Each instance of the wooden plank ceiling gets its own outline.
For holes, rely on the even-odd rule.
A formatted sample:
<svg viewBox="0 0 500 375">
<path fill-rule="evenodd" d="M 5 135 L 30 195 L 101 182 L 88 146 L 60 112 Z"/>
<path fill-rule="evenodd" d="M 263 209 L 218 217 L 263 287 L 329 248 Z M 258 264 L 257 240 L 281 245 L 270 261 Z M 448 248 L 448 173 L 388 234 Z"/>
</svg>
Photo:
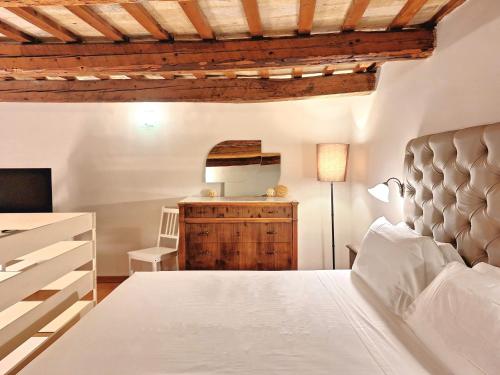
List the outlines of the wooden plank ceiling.
<svg viewBox="0 0 500 375">
<path fill-rule="evenodd" d="M 377 69 L 386 61 L 426 58 L 433 52 L 435 41 L 434 26 L 466 0 L 172 0 L 150 1 L 110 0 L 0 0 L 0 101 L 79 102 L 112 101 L 185 101 L 231 102 L 283 100 L 321 95 L 365 93 L 375 90 Z"/>
</svg>

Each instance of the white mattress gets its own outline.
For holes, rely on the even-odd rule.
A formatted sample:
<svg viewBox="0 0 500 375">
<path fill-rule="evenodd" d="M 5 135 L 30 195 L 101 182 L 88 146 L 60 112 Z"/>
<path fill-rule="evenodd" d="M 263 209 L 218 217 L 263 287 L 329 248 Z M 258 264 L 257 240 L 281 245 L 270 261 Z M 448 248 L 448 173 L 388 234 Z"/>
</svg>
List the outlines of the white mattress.
<svg viewBox="0 0 500 375">
<path fill-rule="evenodd" d="M 422 345 L 400 318 L 381 307 L 361 282 L 348 271 L 235 272 L 228 271 L 205 272 L 183 272 L 136 273 L 22 371 L 22 374 L 107 374 L 274 374 L 444 374 L 449 373 Z"/>
</svg>

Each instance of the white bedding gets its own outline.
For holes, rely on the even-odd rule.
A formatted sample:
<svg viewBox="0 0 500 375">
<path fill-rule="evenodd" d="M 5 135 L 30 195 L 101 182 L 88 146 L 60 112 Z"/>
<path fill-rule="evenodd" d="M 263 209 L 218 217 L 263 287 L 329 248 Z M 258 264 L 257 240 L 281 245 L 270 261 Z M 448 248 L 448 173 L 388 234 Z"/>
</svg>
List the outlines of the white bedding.
<svg viewBox="0 0 500 375">
<path fill-rule="evenodd" d="M 432 350 L 440 353 L 440 359 L 457 375 L 469 375 L 500 374 L 500 285 L 498 275 L 498 268 L 487 264 L 476 266 L 472 269 L 463 264 L 455 262 L 448 265 L 416 300 L 406 313 L 405 320 L 421 340 Z"/>
<path fill-rule="evenodd" d="M 450 373 L 423 346 L 400 318 L 379 304 L 361 280 L 347 271 L 235 272 L 190 272 L 136 273 L 50 347 L 23 370 L 21 374 L 104 374 L 237 374 L 445 374 Z"/>
</svg>

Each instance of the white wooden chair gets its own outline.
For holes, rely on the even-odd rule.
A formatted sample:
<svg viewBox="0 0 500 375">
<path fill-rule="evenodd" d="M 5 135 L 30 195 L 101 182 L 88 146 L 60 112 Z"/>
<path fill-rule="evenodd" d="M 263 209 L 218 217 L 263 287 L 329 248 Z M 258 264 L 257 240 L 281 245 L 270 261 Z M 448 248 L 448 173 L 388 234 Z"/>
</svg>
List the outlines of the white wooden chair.
<svg viewBox="0 0 500 375">
<path fill-rule="evenodd" d="M 158 271 L 158 264 L 162 262 L 163 258 L 167 255 L 177 252 L 179 236 L 179 223 L 178 221 L 179 213 L 178 209 L 162 207 L 159 232 L 156 247 L 154 247 L 138 250 L 128 252 L 129 262 L 129 275 L 132 275 L 133 271 L 132 264 L 132 260 L 135 260 L 152 263 L 152 271 Z M 162 239 L 170 240 L 175 243 L 175 247 L 162 247 L 161 245 Z"/>
</svg>

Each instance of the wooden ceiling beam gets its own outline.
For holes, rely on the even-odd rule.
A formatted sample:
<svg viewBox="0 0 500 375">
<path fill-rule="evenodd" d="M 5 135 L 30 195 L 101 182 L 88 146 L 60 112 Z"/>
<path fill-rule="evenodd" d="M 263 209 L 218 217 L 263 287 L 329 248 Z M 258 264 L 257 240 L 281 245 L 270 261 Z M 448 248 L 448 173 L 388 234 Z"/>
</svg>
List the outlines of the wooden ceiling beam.
<svg viewBox="0 0 500 375">
<path fill-rule="evenodd" d="M 430 21 L 431 24 L 436 24 L 438 23 L 446 16 L 460 6 L 465 3 L 466 0 L 451 0 L 446 4 L 434 15 Z"/>
<path fill-rule="evenodd" d="M 303 69 L 301 67 L 297 67 L 292 69 L 292 77 L 295 78 L 302 78 L 303 73 Z"/>
<path fill-rule="evenodd" d="M 197 0 L 180 0 L 179 4 L 188 18 L 195 28 L 202 39 L 214 39 L 214 34 L 208 22 L 199 5 Z"/>
<path fill-rule="evenodd" d="M 97 14 L 88 6 L 74 5 L 76 6 L 65 6 L 68 10 L 88 24 L 109 39 L 115 41 L 125 41 L 129 38 L 123 34 L 103 18 Z"/>
<path fill-rule="evenodd" d="M 298 27 L 298 33 L 302 35 L 306 35 L 311 33 L 313 24 L 315 10 L 316 4 L 316 0 L 300 0 L 299 12 Z"/>
<path fill-rule="evenodd" d="M 360 64 L 358 64 L 353 68 L 353 72 L 356 73 L 360 73 L 364 72 L 365 68 Z"/>
<path fill-rule="evenodd" d="M 323 69 L 323 74 L 326 76 L 334 75 L 333 74 L 335 70 L 336 69 L 332 66 L 327 66 Z"/>
<path fill-rule="evenodd" d="M 133 75 L 129 75 L 128 78 L 132 80 L 146 80 L 150 79 L 148 77 L 144 75 L 135 74 Z"/>
<path fill-rule="evenodd" d="M 109 4 L 132 3 L 140 3 L 144 0 L 0 0 L 0 7 L 23 7 L 46 6 L 56 6 L 79 5 L 90 5 Z M 457 7 L 463 4 L 466 0 L 450 0 L 449 3 L 442 8 L 442 12 L 443 16 L 454 10 Z M 363 6 L 358 4 L 369 3 L 369 0 L 352 0 L 351 8 L 363 9 Z M 185 1 L 187 0 L 163 0 L 161 1 L 178 2 Z"/>
<path fill-rule="evenodd" d="M 348 10 L 345 17 L 342 28 L 343 31 L 351 31 L 355 30 L 357 25 L 362 18 L 371 0 L 352 0 L 352 1 Z"/>
<path fill-rule="evenodd" d="M 311 65 L 329 65 L 354 62 L 382 62 L 386 61 L 425 58 L 433 52 L 435 36 L 433 30 L 419 29 L 387 32 L 359 32 L 317 35 L 304 38 L 285 38 L 275 39 L 204 42 L 147 43 L 43 44 L 0 44 L 0 75 L 24 74 L 71 75 L 97 74 L 116 75 L 122 74 L 171 73 L 199 71 L 209 71 L 254 70 Z"/>
<path fill-rule="evenodd" d="M 1 21 L 0 22 L 0 33 L 4 35 L 8 38 L 15 41 L 23 43 L 36 42 L 36 38 L 21 31 Z"/>
<path fill-rule="evenodd" d="M 150 101 L 181 102 L 252 102 L 296 99 L 313 96 L 354 93 L 368 93 L 375 89 L 375 74 L 371 73 L 363 74 L 345 74 L 322 77 L 282 80 L 242 79 L 192 80 L 188 79 L 170 80 L 120 80 L 88 81 L 0 81 L 0 102 L 125 102 L 138 101 L 145 102 Z"/>
<path fill-rule="evenodd" d="M 138 3 L 122 3 L 121 6 L 141 25 L 155 38 L 159 40 L 168 40 L 169 36 L 168 32 L 163 29 L 163 28 L 147 10 L 142 4 Z"/>
<path fill-rule="evenodd" d="M 242 0 L 242 3 L 250 33 L 254 37 L 263 37 L 263 29 L 259 10 L 257 0 Z"/>
<path fill-rule="evenodd" d="M 258 73 L 259 75 L 262 79 L 269 79 L 270 77 L 270 73 L 268 69 L 262 69 L 261 71 L 260 69 Z"/>
<path fill-rule="evenodd" d="M 396 17 L 393 20 L 387 29 L 400 29 L 408 25 L 412 20 L 415 16 L 422 8 L 428 0 L 407 0 L 407 1 Z"/>
<path fill-rule="evenodd" d="M 139 3 L 144 0 L 0 0 L 0 7 L 23 7 L 27 6 L 31 7 L 36 6 L 57 6 L 80 5 L 95 5 L 108 4 L 131 3 Z M 160 1 L 176 2 L 183 1 L 181 0 L 162 0 Z"/>
<path fill-rule="evenodd" d="M 75 42 L 80 39 L 70 31 L 59 25 L 51 19 L 32 8 L 28 7 L 8 7 L 10 8 L 5 8 L 17 16 L 22 18 L 41 29 L 52 35 L 56 38 L 62 41 L 67 42 Z"/>
</svg>

